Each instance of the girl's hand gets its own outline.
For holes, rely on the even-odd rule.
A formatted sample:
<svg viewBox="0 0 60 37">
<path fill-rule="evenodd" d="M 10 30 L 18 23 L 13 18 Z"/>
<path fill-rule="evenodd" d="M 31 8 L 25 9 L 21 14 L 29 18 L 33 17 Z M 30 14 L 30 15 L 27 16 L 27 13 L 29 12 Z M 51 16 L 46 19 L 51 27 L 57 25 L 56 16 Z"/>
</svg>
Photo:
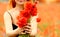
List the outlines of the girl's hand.
<svg viewBox="0 0 60 37">
<path fill-rule="evenodd" d="M 30 34 L 31 32 L 31 26 L 28 22 L 27 25 L 22 28 L 21 30 L 21 34 L 28 34 L 26 33 Z"/>
</svg>

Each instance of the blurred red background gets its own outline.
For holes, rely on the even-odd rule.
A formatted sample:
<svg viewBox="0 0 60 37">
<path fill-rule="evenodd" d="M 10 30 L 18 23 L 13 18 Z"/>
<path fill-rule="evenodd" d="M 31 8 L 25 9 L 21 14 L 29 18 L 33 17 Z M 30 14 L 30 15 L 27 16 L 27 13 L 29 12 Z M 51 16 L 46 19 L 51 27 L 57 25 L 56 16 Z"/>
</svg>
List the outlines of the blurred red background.
<svg viewBox="0 0 60 37">
<path fill-rule="evenodd" d="M 45 4 L 41 3 L 43 4 L 37 5 L 38 7 L 39 17 L 41 18 L 41 22 L 39 22 L 38 29 L 38 35 L 36 36 L 38 36 L 41 37 L 39 36 L 46 37 L 46 36 L 53 37 L 60 37 L 59 33 L 60 35 L 60 3 L 55 3 L 49 4 Z M 3 20 L 3 15 L 6 10 L 7 4 L 8 3 L 0 3 L 0 37 L 4 37 L 5 35 L 5 28 Z"/>
</svg>

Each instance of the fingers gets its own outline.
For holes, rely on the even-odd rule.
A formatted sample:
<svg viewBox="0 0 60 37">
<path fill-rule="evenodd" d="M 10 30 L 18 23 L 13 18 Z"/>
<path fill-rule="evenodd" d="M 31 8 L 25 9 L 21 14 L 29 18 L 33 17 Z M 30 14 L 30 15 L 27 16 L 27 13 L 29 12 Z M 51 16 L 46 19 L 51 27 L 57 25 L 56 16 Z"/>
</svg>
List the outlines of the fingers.
<svg viewBox="0 0 60 37">
<path fill-rule="evenodd" d="M 27 25 L 23 27 L 23 29 L 25 32 L 26 33 L 31 33 L 31 25 L 28 23 Z"/>
<path fill-rule="evenodd" d="M 26 34 L 24 28 L 23 30 L 22 28 L 20 33 L 22 34 Z"/>
<path fill-rule="evenodd" d="M 31 33 L 31 25 L 28 25 L 24 27 L 24 29 L 26 32 L 27 33 Z"/>
<path fill-rule="evenodd" d="M 21 34 L 31 33 L 31 25 L 29 23 L 21 29 Z"/>
<path fill-rule="evenodd" d="M 26 29 L 31 29 L 31 27 L 30 26 L 26 26 L 22 28 L 25 30 Z"/>
<path fill-rule="evenodd" d="M 31 30 L 27 29 L 23 30 L 22 29 L 21 34 L 31 33 Z"/>
<path fill-rule="evenodd" d="M 31 33 L 31 30 L 26 30 L 25 29 L 26 33 Z"/>
<path fill-rule="evenodd" d="M 23 27 L 24 31 L 26 29 L 31 29 L 31 25 L 28 23 L 27 25 Z"/>
</svg>

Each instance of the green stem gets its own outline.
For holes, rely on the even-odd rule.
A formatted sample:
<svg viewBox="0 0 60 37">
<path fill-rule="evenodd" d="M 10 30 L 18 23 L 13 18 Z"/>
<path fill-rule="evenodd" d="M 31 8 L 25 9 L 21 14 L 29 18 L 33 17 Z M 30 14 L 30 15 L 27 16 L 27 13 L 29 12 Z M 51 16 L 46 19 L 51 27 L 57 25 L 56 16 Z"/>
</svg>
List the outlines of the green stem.
<svg viewBox="0 0 60 37">
<path fill-rule="evenodd" d="M 17 37 L 30 37 L 30 34 L 21 34 Z M 27 23 L 30 23 L 30 19 L 28 19 Z"/>
<path fill-rule="evenodd" d="M 17 37 L 30 37 L 30 35 L 28 34 L 21 34 Z"/>
</svg>

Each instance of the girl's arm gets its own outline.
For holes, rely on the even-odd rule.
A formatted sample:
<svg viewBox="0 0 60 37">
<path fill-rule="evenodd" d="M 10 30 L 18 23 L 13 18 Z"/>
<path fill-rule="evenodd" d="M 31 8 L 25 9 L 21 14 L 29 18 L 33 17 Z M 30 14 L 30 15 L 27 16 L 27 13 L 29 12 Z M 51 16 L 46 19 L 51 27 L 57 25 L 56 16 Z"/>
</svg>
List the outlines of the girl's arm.
<svg viewBox="0 0 60 37">
<path fill-rule="evenodd" d="M 38 16 L 39 15 L 31 17 L 31 24 L 30 22 L 31 26 L 31 30 L 32 28 L 31 35 L 31 36 L 35 36 L 37 33 L 37 23 L 36 19 Z"/>
<path fill-rule="evenodd" d="M 8 13 L 9 12 L 5 12 L 4 15 L 4 21 L 6 29 L 6 33 L 8 36 L 12 36 L 12 37 L 18 34 L 19 34 L 20 30 L 20 28 L 18 28 L 14 30 L 13 30 L 12 26 L 12 22 L 11 17 Z"/>
</svg>

